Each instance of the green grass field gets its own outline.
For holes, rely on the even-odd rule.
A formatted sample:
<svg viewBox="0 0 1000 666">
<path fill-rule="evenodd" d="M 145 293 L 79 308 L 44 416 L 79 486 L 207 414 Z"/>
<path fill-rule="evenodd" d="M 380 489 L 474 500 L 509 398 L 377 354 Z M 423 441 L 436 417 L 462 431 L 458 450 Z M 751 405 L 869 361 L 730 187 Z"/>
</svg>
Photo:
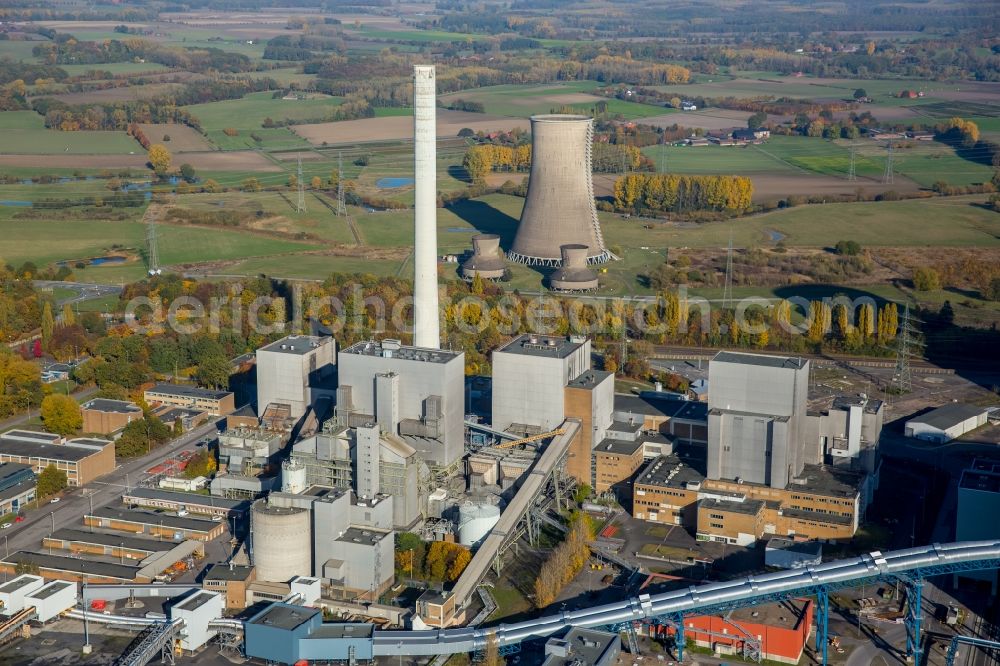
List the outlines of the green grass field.
<svg viewBox="0 0 1000 666">
<path fill-rule="evenodd" d="M 0 154 L 125 154 L 143 152 L 141 146 L 124 132 L 102 131 L 86 131 L 64 132 L 44 128 L 44 119 L 37 113 L 30 111 L 9 111 L 0 113 L 0 130 L 4 131 L 0 144 Z"/>
<path fill-rule="evenodd" d="M 311 145 L 286 127 L 280 128 L 250 128 L 238 129 L 238 134 L 234 136 L 226 135 L 221 129 L 204 132 L 207 139 L 219 149 L 225 151 L 253 149 L 272 150 L 308 149 Z M 262 139 L 258 143 L 250 134 L 254 134 Z"/>
<path fill-rule="evenodd" d="M 321 119 L 333 107 L 339 105 L 343 98 L 327 97 L 314 99 L 292 100 L 275 99 L 270 91 L 250 94 L 239 100 L 231 100 L 194 105 L 183 107 L 198 119 L 206 132 L 220 131 L 231 127 L 239 130 L 254 131 L 261 130 L 263 121 L 269 117 L 276 121 Z"/>
<path fill-rule="evenodd" d="M 553 84 L 525 85 L 503 85 L 491 86 L 440 96 L 441 100 L 446 103 L 455 99 L 480 102 L 484 105 L 486 113 L 507 116 L 524 117 L 534 114 L 547 113 L 551 110 L 572 102 L 562 101 L 562 96 L 593 92 L 600 84 L 594 81 L 573 81 Z M 663 113 L 664 109 L 657 107 L 649 107 L 657 109 L 657 113 Z M 622 102 L 632 107 L 632 103 Z"/>
<path fill-rule="evenodd" d="M 46 41 L 37 42 L 29 41 L 1 40 L 0 43 L 0 59 L 8 59 L 19 62 L 30 62 L 35 63 L 41 61 L 32 54 L 34 46 L 47 43 Z"/>
</svg>

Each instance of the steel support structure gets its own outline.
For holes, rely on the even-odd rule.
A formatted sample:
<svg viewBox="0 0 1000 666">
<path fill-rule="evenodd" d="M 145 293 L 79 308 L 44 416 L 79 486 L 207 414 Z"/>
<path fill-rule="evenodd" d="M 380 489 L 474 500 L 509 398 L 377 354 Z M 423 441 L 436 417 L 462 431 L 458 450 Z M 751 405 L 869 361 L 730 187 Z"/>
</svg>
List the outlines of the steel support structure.
<svg viewBox="0 0 1000 666">
<path fill-rule="evenodd" d="M 828 662 L 828 658 L 829 638 L 828 633 L 829 611 L 829 594 L 826 588 L 821 587 L 817 590 L 816 627 L 816 652 L 821 655 L 821 662 L 822 666 L 827 666 Z"/>
<path fill-rule="evenodd" d="M 947 653 L 946 660 L 946 666 L 954 666 L 954 664 L 959 644 L 964 644 L 985 649 L 996 650 L 1000 651 L 1000 642 L 959 635 L 952 637 Z"/>
<path fill-rule="evenodd" d="M 906 626 L 907 642 L 906 648 L 907 660 L 919 666 L 922 652 L 921 641 L 922 599 L 923 578 L 918 572 L 913 576 L 899 576 L 898 580 L 903 584 L 907 595 L 906 606 L 907 610 L 904 620 Z"/>
</svg>

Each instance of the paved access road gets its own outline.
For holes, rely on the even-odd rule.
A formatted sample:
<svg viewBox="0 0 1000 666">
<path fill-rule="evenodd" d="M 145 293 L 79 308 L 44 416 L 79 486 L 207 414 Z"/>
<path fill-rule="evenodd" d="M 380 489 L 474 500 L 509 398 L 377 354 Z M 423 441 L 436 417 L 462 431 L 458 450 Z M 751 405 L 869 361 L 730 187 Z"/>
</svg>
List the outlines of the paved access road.
<svg viewBox="0 0 1000 666">
<path fill-rule="evenodd" d="M 60 299 L 56 303 L 61 306 L 67 303 L 77 303 L 113 295 L 119 295 L 122 291 L 122 287 L 118 285 L 113 285 L 59 281 L 34 280 L 33 285 L 40 289 L 53 289 L 57 288 L 70 290 L 76 293 L 72 296 Z"/>
<path fill-rule="evenodd" d="M 145 470 L 173 456 L 182 450 L 194 447 L 197 440 L 208 435 L 217 433 L 220 419 L 215 419 L 154 450 L 145 456 L 120 462 L 114 472 L 82 488 L 74 488 L 64 493 L 58 504 L 47 503 L 26 513 L 24 521 L 1 531 L 5 556 L 18 550 L 41 550 L 41 540 L 53 531 L 65 527 L 81 528 L 83 516 L 91 510 L 109 504 L 117 504 L 127 485 L 133 488 L 140 479 L 146 476 Z"/>
</svg>

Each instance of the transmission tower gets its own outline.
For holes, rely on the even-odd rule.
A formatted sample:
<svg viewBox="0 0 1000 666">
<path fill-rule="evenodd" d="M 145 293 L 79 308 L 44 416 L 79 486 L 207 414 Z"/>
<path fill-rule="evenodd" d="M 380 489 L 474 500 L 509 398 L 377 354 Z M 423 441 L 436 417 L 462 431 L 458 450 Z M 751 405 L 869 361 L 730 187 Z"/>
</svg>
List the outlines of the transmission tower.
<svg viewBox="0 0 1000 666">
<path fill-rule="evenodd" d="M 887 143 L 887 150 L 885 168 L 883 179 L 884 184 L 893 184 L 893 147 L 891 141 Z"/>
<path fill-rule="evenodd" d="M 853 142 L 850 146 L 850 162 L 848 174 L 848 181 L 856 181 L 856 146 Z"/>
<path fill-rule="evenodd" d="M 897 389 L 900 394 L 909 393 L 912 388 L 912 376 L 910 362 L 913 347 L 922 344 L 913 337 L 918 332 L 914 325 L 915 320 L 911 319 L 909 304 L 907 304 L 904 309 L 902 320 L 899 325 L 899 331 L 897 335 L 895 379 Z"/>
<path fill-rule="evenodd" d="M 148 259 L 148 274 L 151 276 L 162 273 L 159 263 L 157 242 L 155 220 L 155 215 L 149 215 L 149 219 L 147 225 L 147 235 L 146 235 Z"/>
<path fill-rule="evenodd" d="M 731 231 L 728 246 L 727 255 L 725 277 L 723 299 L 723 308 L 727 309 L 731 306 L 732 296 L 732 272 L 733 248 L 732 229 Z"/>
<path fill-rule="evenodd" d="M 345 199 L 343 175 L 342 164 L 342 153 L 338 152 L 337 202 L 336 216 L 346 216 L 347 212 Z"/>
<path fill-rule="evenodd" d="M 306 211 L 304 183 L 303 173 L 301 160 L 301 156 L 299 156 L 297 162 L 297 178 L 298 192 L 297 205 L 296 209 L 299 214 Z"/>
</svg>

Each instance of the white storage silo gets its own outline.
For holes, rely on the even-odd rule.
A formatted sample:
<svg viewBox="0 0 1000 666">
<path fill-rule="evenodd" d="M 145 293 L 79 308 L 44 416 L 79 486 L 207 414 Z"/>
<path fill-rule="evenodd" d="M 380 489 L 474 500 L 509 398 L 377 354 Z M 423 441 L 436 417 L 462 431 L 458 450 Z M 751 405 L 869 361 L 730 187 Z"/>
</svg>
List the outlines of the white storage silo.
<svg viewBox="0 0 1000 666">
<path fill-rule="evenodd" d="M 297 494 L 304 492 L 307 484 L 307 474 L 305 466 L 300 462 L 293 460 L 289 460 L 282 463 L 281 477 L 282 485 L 282 492 Z"/>
<path fill-rule="evenodd" d="M 460 544 L 466 546 L 473 546 L 483 539 L 498 522 L 501 514 L 500 508 L 496 505 L 479 503 L 464 503 L 459 508 L 459 522 L 458 535 Z"/>
<path fill-rule="evenodd" d="M 258 500 L 252 505 L 251 518 L 253 560 L 258 580 L 273 582 L 287 582 L 296 575 L 310 576 L 312 572 L 311 541 L 311 513 L 306 509 L 291 507 L 281 507 L 268 504 L 265 500 Z"/>
</svg>

